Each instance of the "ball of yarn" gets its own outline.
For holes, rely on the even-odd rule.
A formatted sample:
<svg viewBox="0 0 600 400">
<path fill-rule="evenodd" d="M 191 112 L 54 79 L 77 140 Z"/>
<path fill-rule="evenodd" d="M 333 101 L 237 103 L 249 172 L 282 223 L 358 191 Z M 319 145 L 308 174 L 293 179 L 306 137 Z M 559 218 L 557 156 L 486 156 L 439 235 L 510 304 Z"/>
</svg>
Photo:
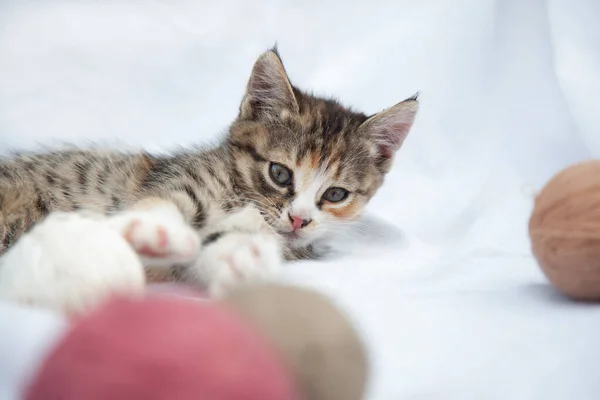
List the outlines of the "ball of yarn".
<svg viewBox="0 0 600 400">
<path fill-rule="evenodd" d="M 600 300 L 600 161 L 588 161 L 567 168 L 556 175 L 548 182 L 536 198 L 534 209 L 529 221 L 529 232 L 533 253 L 545 275 L 553 285 L 565 294 L 575 299 L 591 301 Z"/>
<path fill-rule="evenodd" d="M 166 400 L 195 400 L 199 399 L 230 400 L 291 400 L 296 398 L 291 381 L 282 362 L 268 341 L 225 308 L 207 302 L 201 303 L 157 294 L 143 300 L 125 299 L 114 299 L 79 320 L 51 352 L 33 380 L 24 398 L 28 400 Z"/>
<path fill-rule="evenodd" d="M 364 398 L 368 374 L 368 363 L 366 351 L 360 337 L 347 317 L 330 299 L 315 291 L 298 287 L 276 284 L 256 284 L 242 287 L 232 292 L 223 299 L 223 303 L 245 318 L 269 339 L 285 360 L 302 399 L 319 400 L 360 400 Z"/>
</svg>

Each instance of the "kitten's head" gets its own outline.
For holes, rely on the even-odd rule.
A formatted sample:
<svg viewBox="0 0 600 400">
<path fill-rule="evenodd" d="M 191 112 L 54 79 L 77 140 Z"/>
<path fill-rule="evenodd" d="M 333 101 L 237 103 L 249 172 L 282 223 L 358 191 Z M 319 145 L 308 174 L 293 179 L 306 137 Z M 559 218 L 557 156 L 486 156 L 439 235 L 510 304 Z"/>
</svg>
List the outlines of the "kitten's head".
<svg viewBox="0 0 600 400">
<path fill-rule="evenodd" d="M 418 108 L 416 96 L 372 116 L 350 110 L 333 100 L 316 97 L 302 92 L 291 84 L 277 51 L 273 49 L 261 55 L 255 64 L 236 120 L 231 127 L 227 142 L 234 162 L 234 178 L 239 189 L 248 200 L 259 207 L 270 224 L 287 238 L 291 247 L 302 247 L 321 237 L 337 232 L 359 216 L 367 203 L 382 184 L 385 174 L 389 171 L 395 152 L 400 148 L 412 125 Z"/>
</svg>

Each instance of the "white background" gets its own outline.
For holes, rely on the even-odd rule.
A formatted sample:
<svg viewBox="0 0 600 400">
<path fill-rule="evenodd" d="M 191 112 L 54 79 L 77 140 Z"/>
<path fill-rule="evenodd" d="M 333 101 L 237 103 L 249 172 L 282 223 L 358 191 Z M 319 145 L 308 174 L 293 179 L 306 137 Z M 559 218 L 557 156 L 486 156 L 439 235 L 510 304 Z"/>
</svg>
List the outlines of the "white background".
<svg viewBox="0 0 600 400">
<path fill-rule="evenodd" d="M 85 143 L 92 141 L 159 151 L 215 139 L 235 116 L 251 66 L 258 54 L 277 42 L 292 82 L 303 89 L 334 96 L 367 113 L 376 112 L 421 91 L 421 111 L 385 185 L 369 205 L 369 213 L 374 219 L 341 241 L 353 249 L 340 260 L 291 266 L 287 278 L 323 288 L 346 306 L 362 331 L 374 358 L 370 399 L 596 399 L 599 395 L 600 307 L 570 303 L 550 289 L 530 255 L 526 226 L 534 194 L 558 170 L 574 162 L 600 156 L 600 3 L 596 1 L 490 0 L 384 0 L 369 2 L 335 1 L 178 1 L 4 1 L 0 1 L 0 151 L 31 149 L 58 141 Z"/>
</svg>

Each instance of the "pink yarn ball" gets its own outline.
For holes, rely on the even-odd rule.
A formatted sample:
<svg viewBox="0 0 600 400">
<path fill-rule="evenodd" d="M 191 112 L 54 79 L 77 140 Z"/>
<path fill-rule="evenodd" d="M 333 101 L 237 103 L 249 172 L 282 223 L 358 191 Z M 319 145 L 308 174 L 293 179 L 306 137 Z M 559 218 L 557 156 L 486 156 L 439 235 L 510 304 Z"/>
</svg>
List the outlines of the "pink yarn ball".
<svg viewBox="0 0 600 400">
<path fill-rule="evenodd" d="M 76 321 L 70 330 L 48 356 L 26 393 L 26 400 L 106 400 L 243 400 L 290 400 L 296 398 L 290 378 L 278 357 L 265 339 L 226 310 L 210 302 L 197 302 L 161 295 L 139 300 L 116 298 Z"/>
</svg>

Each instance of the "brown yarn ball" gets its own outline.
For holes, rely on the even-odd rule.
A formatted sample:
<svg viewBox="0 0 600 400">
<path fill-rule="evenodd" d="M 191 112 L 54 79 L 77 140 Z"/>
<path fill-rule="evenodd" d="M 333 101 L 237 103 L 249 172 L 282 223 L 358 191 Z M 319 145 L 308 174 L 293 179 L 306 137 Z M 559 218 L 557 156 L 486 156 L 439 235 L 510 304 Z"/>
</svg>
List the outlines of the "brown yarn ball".
<svg viewBox="0 0 600 400">
<path fill-rule="evenodd" d="M 600 159 L 573 165 L 560 172 L 549 181 L 536 198 L 534 209 L 529 222 L 529 231 L 533 253 L 545 275 L 556 288 L 574 299 L 589 301 L 600 301 Z"/>
<path fill-rule="evenodd" d="M 292 286 L 276 284 L 258 284 L 234 290 L 222 302 L 231 308 L 267 337 L 279 352 L 289 369 L 299 391 L 299 398 L 305 400 L 362 400 L 365 395 L 368 373 L 368 359 L 366 350 L 358 334 L 344 313 L 339 309 L 326 297 L 315 291 Z"/>
</svg>

